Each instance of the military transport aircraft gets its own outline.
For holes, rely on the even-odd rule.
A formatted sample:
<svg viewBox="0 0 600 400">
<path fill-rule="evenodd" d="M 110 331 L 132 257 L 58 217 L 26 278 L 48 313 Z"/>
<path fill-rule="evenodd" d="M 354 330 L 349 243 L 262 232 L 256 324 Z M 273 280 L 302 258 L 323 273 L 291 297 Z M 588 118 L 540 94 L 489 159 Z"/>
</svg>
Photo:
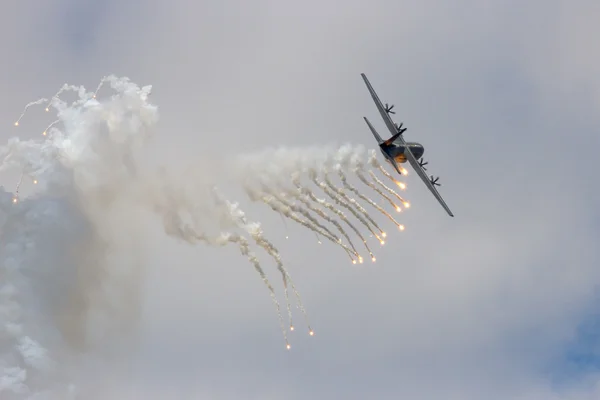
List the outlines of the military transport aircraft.
<svg viewBox="0 0 600 400">
<path fill-rule="evenodd" d="M 437 182 L 440 177 L 433 178 L 433 174 L 429 179 L 425 173 L 427 162 L 423 161 L 424 148 L 421 144 L 414 142 L 406 142 L 402 135 L 408 128 L 402 128 L 403 123 L 397 124 L 392 121 L 390 114 L 396 114 L 392 110 L 394 106 L 383 105 L 364 73 L 361 75 L 374 101 L 376 106 L 392 136 L 384 142 L 377 132 L 366 117 L 363 117 L 373 135 L 378 142 L 381 152 L 385 158 L 385 160 L 393 166 L 399 174 L 402 174 L 398 164 L 408 161 L 413 168 L 442 206 L 451 217 L 455 217 L 435 187 L 441 185 Z"/>
</svg>

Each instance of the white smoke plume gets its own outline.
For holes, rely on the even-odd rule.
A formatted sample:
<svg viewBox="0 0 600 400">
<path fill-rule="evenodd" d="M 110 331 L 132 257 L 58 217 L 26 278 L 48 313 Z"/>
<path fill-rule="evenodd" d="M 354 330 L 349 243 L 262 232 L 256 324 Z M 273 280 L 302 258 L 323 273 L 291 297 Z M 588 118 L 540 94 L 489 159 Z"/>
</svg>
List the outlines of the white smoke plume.
<svg viewBox="0 0 600 400">
<path fill-rule="evenodd" d="M 382 232 L 373 218 L 340 188 L 334 187 L 325 174 L 334 169 L 344 176 L 344 187 L 364 200 L 368 199 L 357 186 L 348 183 L 350 173 L 366 170 L 361 162 L 367 157 L 363 148 L 348 145 L 341 148 L 276 149 L 232 159 L 209 183 L 193 166 L 182 175 L 167 168 L 157 169 L 143 164 L 143 156 L 149 141 L 157 131 L 158 109 L 148 101 L 152 86 L 140 87 L 128 79 L 111 76 L 103 77 L 95 91 L 89 92 L 84 87 L 65 84 L 54 96 L 29 103 L 14 124 L 21 130 L 20 123 L 36 105 L 56 114 L 56 118 L 36 140 L 23 140 L 13 136 L 0 150 L 0 172 L 15 170 L 21 177 L 14 191 L 0 190 L 0 399 L 50 398 L 54 399 L 87 398 L 85 373 L 104 361 L 108 361 L 134 342 L 140 316 L 141 286 L 145 276 L 143 252 L 146 226 L 153 218 L 162 222 L 165 234 L 190 244 L 218 247 L 232 245 L 241 252 L 266 286 L 276 308 L 286 346 L 290 348 L 274 286 L 268 280 L 265 260 L 260 262 L 250 243 L 265 251 L 282 277 L 290 326 L 293 331 L 292 314 L 287 292 L 290 287 L 307 322 L 309 335 L 314 334 L 297 290 L 285 265 L 285 260 L 260 223 L 251 221 L 237 202 L 231 201 L 214 186 L 231 182 L 246 190 L 249 200 L 258 200 L 343 248 L 355 264 L 363 261 L 336 217 L 351 227 L 375 259 L 362 234 L 338 208 L 314 195 L 308 184 L 300 183 L 303 176 L 314 182 L 370 230 L 372 225 Z M 79 97 L 69 105 L 59 97 L 67 90 Z M 114 95 L 100 99 L 100 88 L 110 85 Z M 23 197 L 23 187 L 34 188 L 33 194 Z M 339 238 L 328 225 L 336 228 L 343 235 Z M 330 186 L 319 180 L 321 174 Z"/>
</svg>

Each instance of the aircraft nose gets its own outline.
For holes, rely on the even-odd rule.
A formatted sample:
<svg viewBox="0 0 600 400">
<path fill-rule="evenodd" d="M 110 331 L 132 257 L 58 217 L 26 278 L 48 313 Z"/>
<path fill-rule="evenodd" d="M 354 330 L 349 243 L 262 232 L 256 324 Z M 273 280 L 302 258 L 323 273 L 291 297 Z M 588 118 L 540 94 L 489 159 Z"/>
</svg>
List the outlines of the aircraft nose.
<svg viewBox="0 0 600 400">
<path fill-rule="evenodd" d="M 422 157 L 424 153 L 424 150 L 423 146 L 417 146 L 411 151 L 413 152 L 416 159 L 418 159 Z"/>
</svg>

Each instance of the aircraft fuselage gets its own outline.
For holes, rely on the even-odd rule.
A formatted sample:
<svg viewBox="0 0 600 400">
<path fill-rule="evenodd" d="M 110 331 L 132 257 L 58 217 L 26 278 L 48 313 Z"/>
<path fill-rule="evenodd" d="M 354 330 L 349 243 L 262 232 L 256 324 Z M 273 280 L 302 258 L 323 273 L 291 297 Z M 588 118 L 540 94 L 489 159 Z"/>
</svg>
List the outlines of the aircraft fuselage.
<svg viewBox="0 0 600 400">
<path fill-rule="evenodd" d="M 387 161 L 388 157 L 393 159 L 397 163 L 405 163 L 407 160 L 405 153 L 405 145 L 401 145 L 393 143 L 389 145 L 381 145 L 379 148 Z M 424 152 L 424 148 L 421 144 L 414 142 L 407 142 L 406 146 L 410 147 L 411 152 L 417 160 L 423 156 Z"/>
</svg>

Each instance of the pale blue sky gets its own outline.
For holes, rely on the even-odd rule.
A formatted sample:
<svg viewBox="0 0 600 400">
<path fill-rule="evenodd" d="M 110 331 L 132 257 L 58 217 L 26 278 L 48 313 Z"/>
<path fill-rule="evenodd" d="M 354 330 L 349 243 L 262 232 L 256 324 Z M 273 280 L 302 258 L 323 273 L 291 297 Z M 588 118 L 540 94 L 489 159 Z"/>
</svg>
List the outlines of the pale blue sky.
<svg viewBox="0 0 600 400">
<path fill-rule="evenodd" d="M 0 18 L 0 44 L 8 56 L 0 69 L 2 141 L 14 135 L 13 121 L 28 101 L 53 94 L 63 83 L 82 84 L 93 90 L 101 77 L 111 73 L 128 76 L 140 85 L 153 84 L 152 100 L 160 109 L 158 161 L 174 166 L 195 165 L 196 160 L 211 160 L 223 145 L 234 151 L 227 158 L 272 146 L 305 147 L 348 142 L 373 147 L 372 138 L 361 117 L 368 116 L 380 131 L 384 129 L 359 74 L 365 71 L 384 102 L 395 103 L 396 118 L 405 122 L 407 138 L 423 143 L 430 173 L 440 176 L 441 192 L 457 217 L 449 219 L 413 173 L 408 178 L 406 196 L 414 206 L 402 217 L 406 232 L 389 236 L 388 245 L 378 252 L 377 267 L 349 268 L 345 256 L 333 246 L 316 247 L 313 235 L 288 223 L 293 242 L 282 240 L 283 224 L 268 209 L 236 197 L 279 247 L 301 293 L 317 334 L 311 339 L 298 330 L 291 336 L 292 352 L 285 352 L 273 307 L 262 283 L 235 249 L 191 248 L 155 232 L 144 244 L 148 265 L 138 351 L 127 355 L 134 368 L 127 373 L 111 365 L 93 373 L 112 378 L 101 388 L 109 394 L 135 392 L 141 398 L 274 399 L 399 399 L 591 399 L 600 396 L 598 297 L 600 254 L 598 250 L 598 190 L 595 184 L 599 127 L 600 63 L 595 44 L 600 7 L 593 1 L 371 1 L 246 2 L 242 1 L 93 1 L 51 0 L 35 8 L 28 2 L 8 1 Z M 33 138 L 44 121 L 41 111 L 22 124 L 20 135 Z M 263 255 L 267 271 L 275 278 L 273 264 Z"/>
</svg>

